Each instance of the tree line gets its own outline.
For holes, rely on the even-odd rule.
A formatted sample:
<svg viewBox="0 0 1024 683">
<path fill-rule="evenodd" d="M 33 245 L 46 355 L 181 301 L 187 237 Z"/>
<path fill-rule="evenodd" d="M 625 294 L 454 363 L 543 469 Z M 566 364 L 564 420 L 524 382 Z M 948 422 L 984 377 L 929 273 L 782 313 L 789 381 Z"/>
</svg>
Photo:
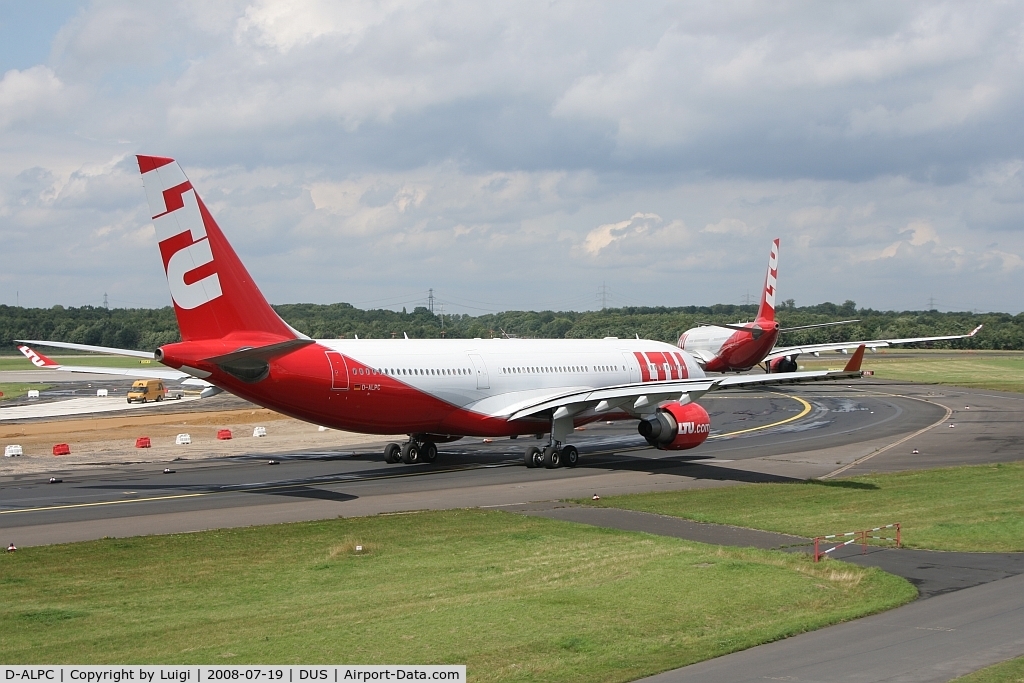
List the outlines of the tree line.
<svg viewBox="0 0 1024 683">
<path fill-rule="evenodd" d="M 435 314 L 423 307 L 398 312 L 386 309 L 362 310 L 345 303 L 329 304 L 286 304 L 273 306 L 285 321 L 312 338 L 439 338 L 510 337 L 533 338 L 599 338 L 609 336 L 631 338 L 635 336 L 675 343 L 682 332 L 701 323 L 734 323 L 754 319 L 757 306 L 728 305 L 669 307 L 627 307 L 588 311 L 509 311 L 485 315 Z M 859 319 L 857 323 L 785 333 L 779 343 L 787 345 L 869 339 L 963 334 L 984 323 L 985 329 L 972 339 L 935 343 L 939 347 L 1016 350 L 1024 349 L 1024 314 L 918 311 L 880 311 L 857 307 L 854 301 L 797 307 L 789 300 L 777 309 L 777 319 L 784 328 L 845 319 Z M 0 305 L 0 355 L 17 354 L 14 339 L 37 339 L 146 350 L 180 340 L 173 308 L 137 309 L 90 307 L 25 308 Z"/>
</svg>

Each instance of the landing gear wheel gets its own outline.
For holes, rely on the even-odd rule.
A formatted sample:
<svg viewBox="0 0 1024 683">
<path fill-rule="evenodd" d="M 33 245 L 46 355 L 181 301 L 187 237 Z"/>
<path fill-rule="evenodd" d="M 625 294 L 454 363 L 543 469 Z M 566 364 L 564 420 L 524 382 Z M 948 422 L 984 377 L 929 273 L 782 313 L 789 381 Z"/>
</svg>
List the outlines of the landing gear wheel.
<svg viewBox="0 0 1024 683">
<path fill-rule="evenodd" d="M 542 461 L 545 468 L 552 469 L 559 467 L 561 463 L 561 454 L 556 448 L 549 446 L 544 449 Z"/>
<path fill-rule="evenodd" d="M 384 459 L 387 464 L 394 464 L 400 462 L 401 458 L 401 446 L 396 443 L 388 443 L 384 450 Z"/>
<path fill-rule="evenodd" d="M 579 453 L 577 448 L 570 445 L 566 445 L 561 452 L 562 465 L 572 468 L 577 466 L 579 458 Z"/>
<path fill-rule="evenodd" d="M 525 464 L 527 468 L 536 468 L 542 463 L 540 463 L 542 455 L 540 450 L 536 447 L 530 447 L 525 450 L 524 458 Z"/>
<path fill-rule="evenodd" d="M 432 463 L 436 460 L 438 452 L 436 444 L 428 441 L 422 444 L 420 448 L 420 460 L 428 464 Z"/>
<path fill-rule="evenodd" d="M 420 462 L 420 451 L 418 445 L 414 442 L 407 442 L 401 446 L 401 459 L 404 464 L 414 464 Z"/>
</svg>

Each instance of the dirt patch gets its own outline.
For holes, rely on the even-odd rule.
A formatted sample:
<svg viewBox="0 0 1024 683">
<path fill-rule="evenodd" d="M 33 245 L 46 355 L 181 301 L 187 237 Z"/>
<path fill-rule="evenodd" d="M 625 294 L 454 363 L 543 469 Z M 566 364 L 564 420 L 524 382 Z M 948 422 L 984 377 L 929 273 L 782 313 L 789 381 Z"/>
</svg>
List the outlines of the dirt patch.
<svg viewBox="0 0 1024 683">
<path fill-rule="evenodd" d="M 349 450 L 356 446 L 374 450 L 389 441 L 405 441 L 405 435 L 383 436 L 359 434 L 334 430 L 319 431 L 318 426 L 290 418 L 263 408 L 189 412 L 127 416 L 66 419 L 56 421 L 0 425 L 0 445 L 17 444 L 23 446 L 24 456 L 0 459 L 0 476 L 106 466 L 110 464 L 132 462 L 170 462 L 176 459 L 199 460 L 244 455 L 271 454 L 303 450 Z M 56 457 L 52 455 L 52 446 L 58 443 L 69 443 L 71 455 Z M 175 445 L 175 436 L 187 432 L 193 442 L 189 445 Z M 150 436 L 151 448 L 135 448 L 136 438 Z M 231 440 L 217 440 L 217 433 L 224 429 L 231 430 Z M 259 426 L 266 427 L 267 437 L 253 437 L 253 430 Z"/>
</svg>

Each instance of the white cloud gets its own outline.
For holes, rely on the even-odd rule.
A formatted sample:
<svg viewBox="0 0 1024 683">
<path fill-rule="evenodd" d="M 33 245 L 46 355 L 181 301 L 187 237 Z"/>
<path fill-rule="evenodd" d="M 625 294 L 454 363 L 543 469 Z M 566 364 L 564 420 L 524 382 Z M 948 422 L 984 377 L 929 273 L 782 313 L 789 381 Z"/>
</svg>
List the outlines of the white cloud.
<svg viewBox="0 0 1024 683">
<path fill-rule="evenodd" d="M 250 34 L 254 36 L 256 43 L 274 48 L 284 54 L 296 47 L 307 45 L 325 36 L 345 49 L 351 49 L 362 39 L 368 28 L 383 23 L 391 14 L 405 5 L 412 7 L 415 3 L 357 1 L 338 3 L 319 0 L 261 0 L 246 8 L 243 17 L 239 19 L 236 31 L 236 40 L 242 40 Z"/>
<path fill-rule="evenodd" d="M 157 6 L 108 0 L 88 5 L 55 36 L 47 63 L 7 72 L 0 81 L 0 271 L 27 281 L 57 259 L 70 263 L 67 278 L 35 279 L 39 304 L 95 302 L 118 287 L 153 305 L 167 303 L 163 280 L 126 276 L 125 259 L 159 270 L 133 154 L 143 152 L 177 157 L 273 301 L 371 300 L 389 292 L 435 288 L 520 308 L 562 299 L 590 303 L 601 280 L 633 302 L 676 304 L 738 301 L 761 277 L 768 239 L 782 237 L 781 293 L 802 303 L 850 298 L 879 308 L 920 306 L 955 273 L 971 273 L 957 288 L 974 308 L 1020 309 L 1015 282 L 1024 252 L 1024 137 L 1017 131 L 1024 112 L 1024 3 L 911 2 L 867 5 L 724 2 L 635 7 L 537 0 L 495 5 L 466 2 L 171 1 Z"/>
<path fill-rule="evenodd" d="M 603 250 L 614 242 L 636 236 L 641 236 L 648 232 L 652 224 L 657 225 L 663 221 L 657 214 L 637 212 L 628 220 L 602 225 L 588 233 L 583 244 L 583 251 L 592 256 L 596 256 Z"/>
<path fill-rule="evenodd" d="M 65 87 L 51 68 L 39 65 L 20 71 L 16 69 L 8 70 L 0 81 L 0 127 L 6 127 L 17 121 L 24 121 L 44 111 L 60 108 L 60 98 Z"/>
<path fill-rule="evenodd" d="M 716 223 L 708 223 L 701 232 L 725 235 L 731 234 L 741 236 L 746 236 L 755 232 L 755 229 L 747 225 L 744 221 L 733 218 L 724 218 Z"/>
</svg>

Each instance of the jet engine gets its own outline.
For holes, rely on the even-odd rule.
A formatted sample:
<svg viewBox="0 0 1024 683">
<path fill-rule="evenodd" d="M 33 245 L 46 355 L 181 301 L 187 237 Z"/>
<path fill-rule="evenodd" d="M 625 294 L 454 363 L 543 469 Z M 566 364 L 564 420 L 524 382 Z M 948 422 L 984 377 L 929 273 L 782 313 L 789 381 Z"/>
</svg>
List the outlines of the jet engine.
<svg viewBox="0 0 1024 683">
<path fill-rule="evenodd" d="M 637 430 L 651 446 L 663 450 L 685 450 L 697 447 L 705 441 L 710 431 L 710 422 L 708 414 L 700 405 L 693 403 L 683 405 L 672 403 L 659 408 L 654 415 L 640 420 Z"/>
<path fill-rule="evenodd" d="M 798 367 L 796 359 L 796 356 L 784 356 L 772 360 L 769 364 L 769 373 L 785 373 L 797 371 Z"/>
</svg>

